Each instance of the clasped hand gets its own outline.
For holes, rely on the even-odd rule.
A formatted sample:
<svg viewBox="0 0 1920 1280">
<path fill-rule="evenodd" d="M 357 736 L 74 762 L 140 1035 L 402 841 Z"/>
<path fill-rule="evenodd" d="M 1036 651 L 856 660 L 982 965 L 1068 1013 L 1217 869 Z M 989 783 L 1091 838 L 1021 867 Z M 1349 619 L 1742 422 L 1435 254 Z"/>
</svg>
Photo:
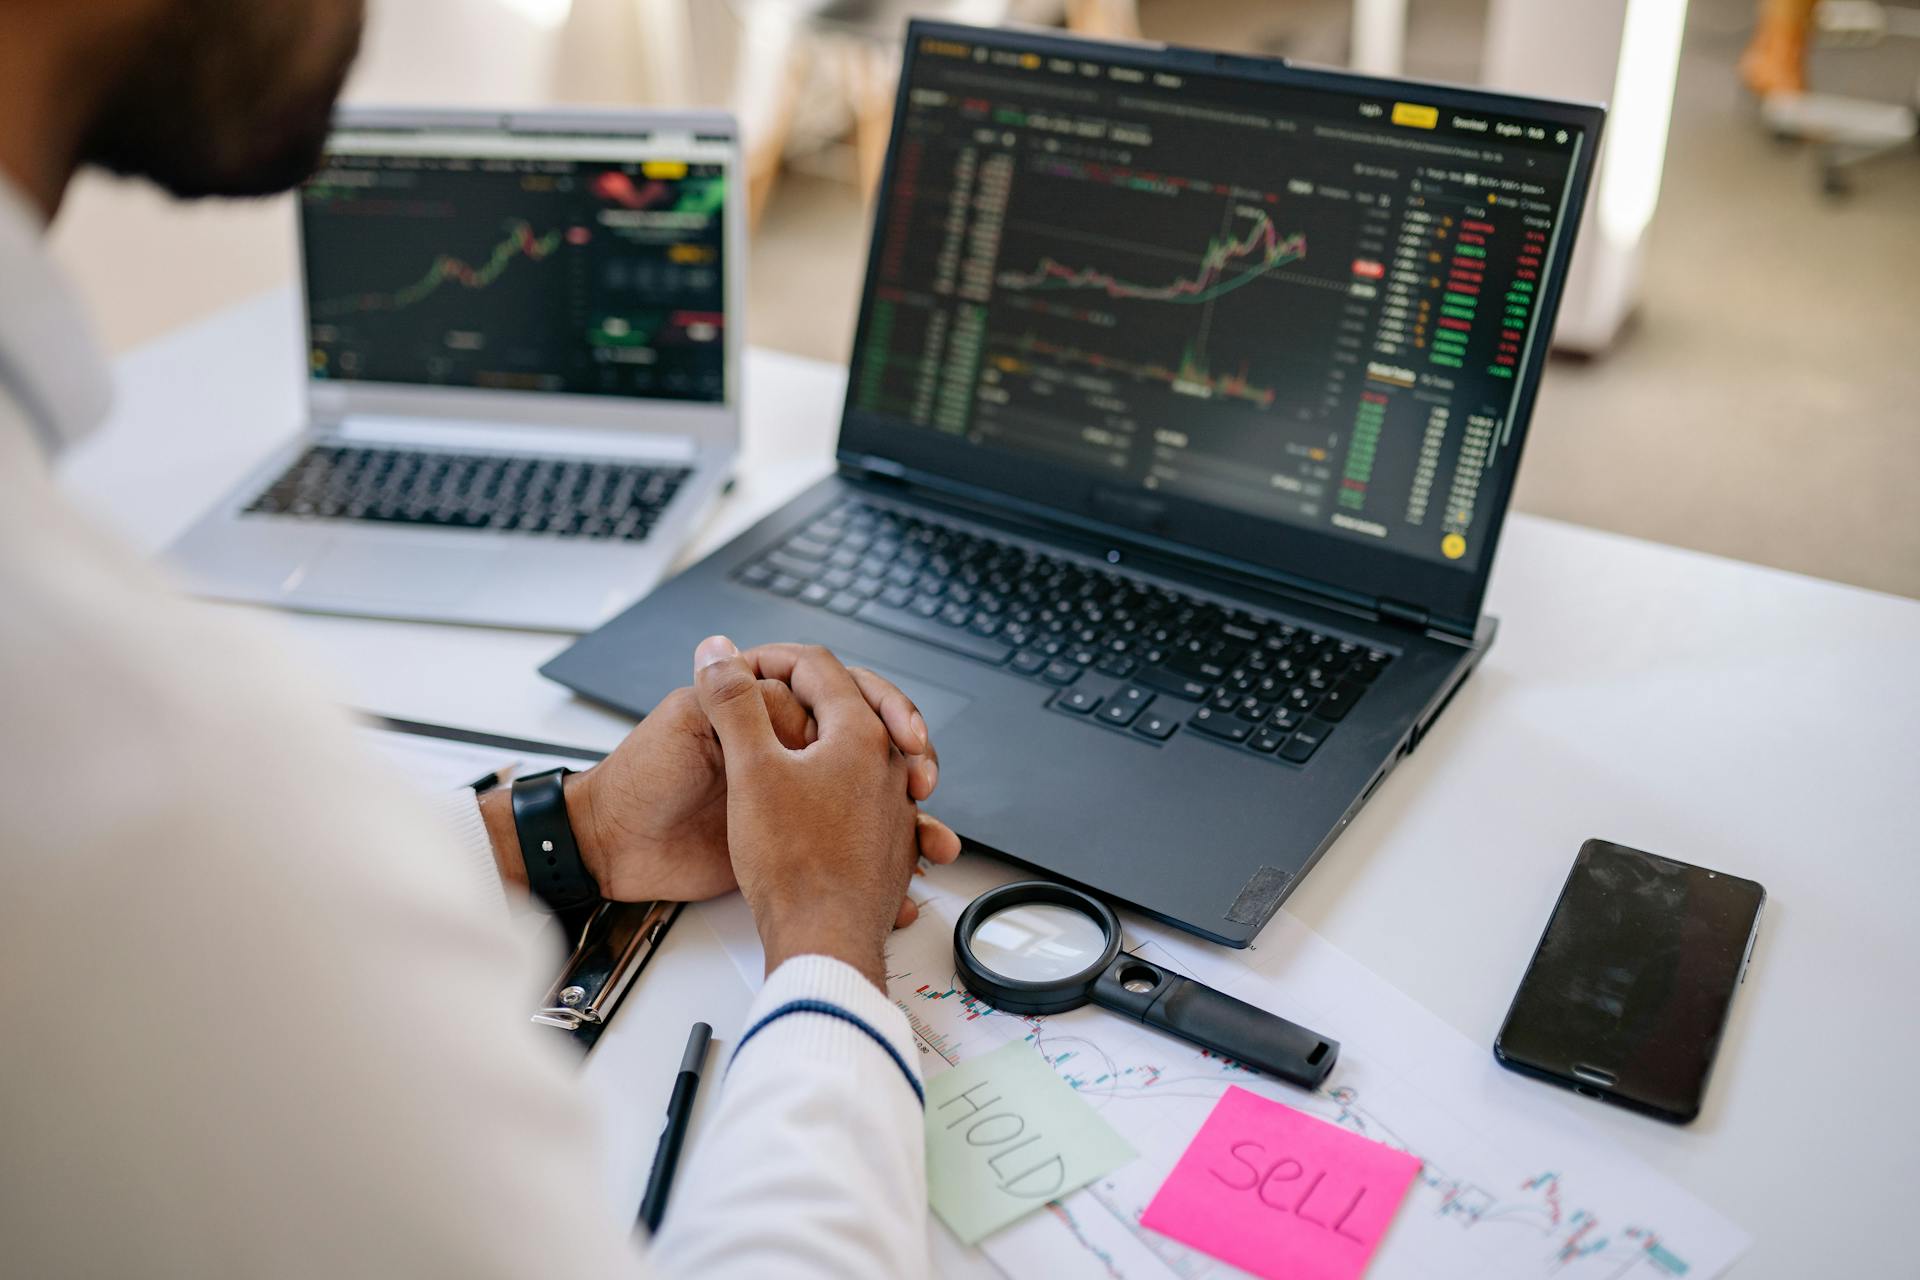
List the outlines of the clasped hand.
<svg viewBox="0 0 1920 1280">
<path fill-rule="evenodd" d="M 759 926 L 769 972 L 794 954 L 824 954 L 849 962 L 884 989 L 883 944 L 890 927 L 904 927 L 918 912 L 904 893 L 920 857 L 944 864 L 959 856 L 960 840 L 947 826 L 918 810 L 938 783 L 938 758 L 919 710 L 900 689 L 871 671 L 847 667 L 821 647 L 774 643 L 743 652 L 718 635 L 696 649 L 694 684 L 667 696 L 599 766 L 567 778 L 566 804 L 583 860 L 607 898 L 625 901 L 707 899 L 740 887 Z M 505 792 L 484 795 L 481 806 L 505 877 L 525 884 Z"/>
</svg>

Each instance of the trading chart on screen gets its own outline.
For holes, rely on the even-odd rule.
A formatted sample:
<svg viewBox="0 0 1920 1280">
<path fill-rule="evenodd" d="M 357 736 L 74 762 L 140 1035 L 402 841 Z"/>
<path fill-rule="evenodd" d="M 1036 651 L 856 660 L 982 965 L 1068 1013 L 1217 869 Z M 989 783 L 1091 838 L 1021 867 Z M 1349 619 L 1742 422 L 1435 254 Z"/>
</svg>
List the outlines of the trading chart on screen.
<svg viewBox="0 0 1920 1280">
<path fill-rule="evenodd" d="M 724 398 L 725 358 L 724 166 L 673 159 L 619 160 L 385 153 L 337 150 L 301 193 L 311 370 L 314 378 L 705 401 Z"/>
<path fill-rule="evenodd" d="M 916 47 L 869 300 L 853 365 L 855 408 L 913 427 L 1145 489 L 1389 546 L 1466 568 L 1476 564 L 1483 476 L 1502 461 L 1535 310 L 1579 139 L 1563 128 L 1336 92 L 1256 84 L 928 38 Z"/>
</svg>

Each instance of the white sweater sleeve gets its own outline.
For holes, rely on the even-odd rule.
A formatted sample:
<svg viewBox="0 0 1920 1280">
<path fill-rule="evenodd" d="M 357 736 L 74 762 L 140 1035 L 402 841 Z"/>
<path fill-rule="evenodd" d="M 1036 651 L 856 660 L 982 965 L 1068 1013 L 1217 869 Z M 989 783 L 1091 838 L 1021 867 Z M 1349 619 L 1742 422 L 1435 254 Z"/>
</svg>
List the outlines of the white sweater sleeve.
<svg viewBox="0 0 1920 1280">
<path fill-rule="evenodd" d="M 651 1259 L 663 1275 L 713 1277 L 817 1277 L 839 1280 L 927 1275 L 923 1095 L 912 1038 L 903 1013 L 852 967 L 823 956 L 790 959 L 771 976 L 754 1002 L 726 1072 L 720 1108 L 678 1181 Z"/>
<path fill-rule="evenodd" d="M 821 955 L 791 959 L 772 975 L 754 1002 L 724 1072 L 720 1105 L 698 1148 L 690 1150 L 650 1259 L 661 1277 L 902 1277 L 927 1274 L 923 1094 L 911 1032 L 901 1011 L 853 967 Z M 477 898 L 496 911 L 508 906 L 475 794 L 461 787 L 434 800 L 442 823 L 453 835 Z"/>
<path fill-rule="evenodd" d="M 662 1276 L 820 1276 L 837 1280 L 859 1276 L 917 1276 L 926 1272 L 924 1094 L 912 1035 L 899 1008 L 849 965 L 817 955 L 784 962 L 759 991 L 720 1084 L 720 1106 L 698 1149 L 689 1151 L 651 1260 Z M 477 797 L 463 787 L 435 799 L 443 823 L 456 840 L 476 896 L 496 911 L 507 906 Z"/>
<path fill-rule="evenodd" d="M 478 795 L 467 787 L 459 787 L 435 798 L 435 809 L 443 825 L 451 835 L 459 852 L 461 865 L 477 899 L 489 907 L 505 913 L 509 905 L 505 889 L 501 882 L 490 839 L 479 811 Z"/>
<path fill-rule="evenodd" d="M 826 956 L 791 959 L 771 976 L 753 1004 L 724 1073 L 720 1105 L 698 1148 L 690 1149 L 650 1260 L 661 1276 L 713 1277 L 812 1276 L 842 1278 L 914 1276 L 927 1273 L 922 1085 L 910 1031 L 900 1010 L 855 969 Z M 454 836 L 477 897 L 496 911 L 507 905 L 475 794 L 462 787 L 435 800 L 443 824 Z"/>
<path fill-rule="evenodd" d="M 258 621 L 184 604 L 156 588 L 148 569 L 104 548 L 36 485 L 15 484 L 0 524 L 0 774 L 0 874 L 0 1127 L 10 1171 L 0 1209 L 7 1275 L 322 1276 L 911 1276 L 926 1271 L 921 1115 L 903 1016 L 850 969 L 814 958 L 783 967 L 761 995 L 755 1019 L 812 1000 L 761 1025 L 739 1051 L 714 1116 L 690 1150 L 654 1257 L 605 1177 L 607 1128 L 561 1039 L 527 1022 L 531 1004 L 561 958 L 549 939 L 538 947 L 505 914 L 471 796 L 446 797 L 438 814 L 363 754 L 344 721 L 312 696 L 313 674 Z"/>
</svg>

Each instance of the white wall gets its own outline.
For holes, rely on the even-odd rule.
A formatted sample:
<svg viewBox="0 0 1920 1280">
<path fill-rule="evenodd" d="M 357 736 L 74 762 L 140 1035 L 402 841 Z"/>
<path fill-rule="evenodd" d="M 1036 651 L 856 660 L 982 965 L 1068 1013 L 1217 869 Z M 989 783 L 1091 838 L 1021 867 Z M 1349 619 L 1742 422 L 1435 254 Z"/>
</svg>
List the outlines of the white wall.
<svg viewBox="0 0 1920 1280">
<path fill-rule="evenodd" d="M 643 88 L 634 55 L 647 0 L 489 0 L 369 0 L 369 23 L 361 59 L 347 92 L 355 100 L 412 103 L 527 105 L 555 100 L 608 102 L 634 98 Z M 107 345 L 121 350 L 291 278 L 295 258 L 290 200 L 180 204 L 141 184 L 88 173 L 74 184 L 54 230 L 54 253 L 76 279 Z M 572 30 L 560 25 L 571 14 Z"/>
</svg>

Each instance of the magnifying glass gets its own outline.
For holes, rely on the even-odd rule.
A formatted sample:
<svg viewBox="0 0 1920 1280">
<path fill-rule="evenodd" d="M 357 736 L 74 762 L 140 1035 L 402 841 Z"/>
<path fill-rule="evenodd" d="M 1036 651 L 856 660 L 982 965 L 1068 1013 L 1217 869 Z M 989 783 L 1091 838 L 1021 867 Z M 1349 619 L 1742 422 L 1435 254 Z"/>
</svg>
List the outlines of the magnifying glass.
<svg viewBox="0 0 1920 1280">
<path fill-rule="evenodd" d="M 1306 1089 L 1318 1088 L 1333 1068 L 1339 1052 L 1338 1042 L 1123 951 L 1120 923 L 1112 908 L 1085 892 L 1044 881 L 1025 881 L 993 888 L 972 901 L 956 923 L 954 943 L 957 972 L 969 991 L 1003 1011 L 1019 1014 L 1052 1014 L 1095 1003 Z"/>
</svg>

